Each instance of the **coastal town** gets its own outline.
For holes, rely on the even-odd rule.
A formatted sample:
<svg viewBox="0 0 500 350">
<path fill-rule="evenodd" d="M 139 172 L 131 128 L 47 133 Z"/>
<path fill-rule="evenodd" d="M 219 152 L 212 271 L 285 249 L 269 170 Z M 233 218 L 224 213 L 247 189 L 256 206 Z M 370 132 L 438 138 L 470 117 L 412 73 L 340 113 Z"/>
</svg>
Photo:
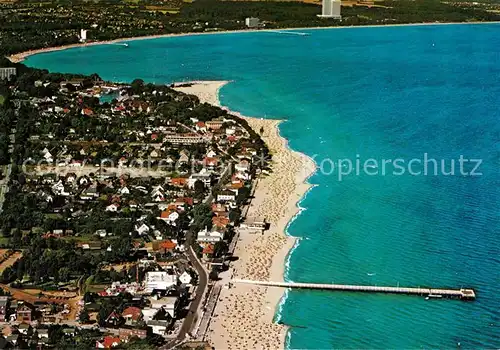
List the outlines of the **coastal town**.
<svg viewBox="0 0 500 350">
<path fill-rule="evenodd" d="M 122 84 L 102 79 L 98 74 L 86 75 L 51 72 L 25 66 L 22 61 L 33 54 L 89 45 L 120 45 L 119 50 L 129 50 L 127 39 L 232 31 L 269 30 L 288 35 L 282 28 L 296 28 L 369 25 L 398 25 L 404 23 L 485 22 L 500 20 L 498 4 L 490 2 L 392 1 L 315 1 L 307 2 L 189 1 L 106 3 L 0 2 L 0 68 L 0 348 L 141 349 L 284 349 L 289 328 L 277 316 L 286 288 L 284 278 L 287 257 L 300 240 L 287 234 L 288 226 L 301 211 L 299 203 L 313 186 L 307 180 L 317 170 L 314 160 L 290 149 L 278 128 L 282 120 L 246 117 L 221 106 L 218 93 L 229 81 L 190 81 L 155 85 L 139 78 Z M 459 288 L 460 293 L 473 293 L 459 299 L 474 300 L 474 290 Z M 430 290 L 426 295 L 420 288 L 413 294 L 441 297 Z"/>
<path fill-rule="evenodd" d="M 199 98 L 179 91 L 196 92 L 197 84 L 178 84 L 172 87 L 147 84 L 137 79 L 128 85 L 105 82 L 98 77 L 65 76 L 29 69 L 25 72 L 12 71 L 8 78 L 1 81 L 2 112 L 9 134 L 2 138 L 7 155 L 3 157 L 0 223 L 3 235 L 0 269 L 2 340 L 9 347 L 37 346 L 42 348 L 65 345 L 105 348 L 128 346 L 170 347 L 218 343 L 208 335 L 215 326 L 223 331 L 227 325 L 217 325 L 219 309 L 232 307 L 220 301 L 229 298 L 228 279 L 238 273 L 235 268 L 242 242 L 256 240 L 256 249 L 269 249 L 272 255 L 285 244 L 286 237 L 276 240 L 279 231 L 269 234 L 269 227 L 281 219 L 282 213 L 266 209 L 265 196 L 255 196 L 256 188 L 263 189 L 261 182 L 276 181 L 273 171 L 280 169 L 262 138 L 282 142 L 278 135 L 265 137 L 276 132 L 275 126 L 262 122 L 258 127 L 248 120 L 206 103 L 203 93 Z M 265 261 L 265 266 L 253 265 L 254 271 L 241 269 L 241 273 L 267 273 L 272 261 Z M 288 199 L 279 193 L 267 204 L 283 210 L 283 205 L 274 202 Z M 221 83 L 209 86 L 215 99 Z M 295 181 L 286 176 L 281 181 Z M 253 293 L 263 293 L 254 287 Z"/>
</svg>

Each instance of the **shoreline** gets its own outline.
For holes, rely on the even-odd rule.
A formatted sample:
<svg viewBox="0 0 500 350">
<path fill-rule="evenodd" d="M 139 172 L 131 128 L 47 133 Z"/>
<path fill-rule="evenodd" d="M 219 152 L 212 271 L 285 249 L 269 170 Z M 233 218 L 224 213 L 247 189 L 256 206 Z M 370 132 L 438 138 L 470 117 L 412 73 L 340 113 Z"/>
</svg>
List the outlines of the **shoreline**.
<svg viewBox="0 0 500 350">
<path fill-rule="evenodd" d="M 173 37 L 195 36 L 202 35 L 212 35 L 261 32 L 285 31 L 300 30 L 316 30 L 337 29 L 370 28 L 396 27 L 409 26 L 459 25 L 499 24 L 500 21 L 480 21 L 476 22 L 434 22 L 414 23 L 392 24 L 365 25 L 355 26 L 335 26 L 313 27 L 298 27 L 286 28 L 264 29 L 252 29 L 230 30 L 199 32 L 173 33 L 142 36 L 122 38 L 84 43 L 77 43 L 59 46 L 36 49 L 13 54 L 6 57 L 13 63 L 21 63 L 27 58 L 34 55 L 51 52 L 67 50 L 67 49 L 118 43 L 130 41 L 137 41 Z"/>
<path fill-rule="evenodd" d="M 262 137 L 273 155 L 273 171 L 270 175 L 259 179 L 248 215 L 265 217 L 272 227 L 262 235 L 247 235 L 239 238 L 234 255 L 239 257 L 229 271 L 230 278 L 246 278 L 260 280 L 283 281 L 291 251 L 298 245 L 300 238 L 289 236 L 288 229 L 290 225 L 304 210 L 300 204 L 312 187 L 307 180 L 316 170 L 316 165 L 311 158 L 290 148 L 287 139 L 280 135 L 279 126 L 284 120 L 263 119 L 248 117 L 220 105 L 219 92 L 229 81 L 189 81 L 194 85 L 187 87 L 175 87 L 179 91 L 197 96 L 201 101 L 220 107 L 233 114 L 246 120 L 257 133 L 262 126 L 264 130 Z M 288 331 L 285 325 L 274 323 L 276 314 L 286 299 L 286 290 L 278 288 L 264 288 L 257 286 L 238 284 L 229 289 L 223 288 L 206 338 L 216 348 L 232 349 L 241 348 L 284 348 Z"/>
</svg>

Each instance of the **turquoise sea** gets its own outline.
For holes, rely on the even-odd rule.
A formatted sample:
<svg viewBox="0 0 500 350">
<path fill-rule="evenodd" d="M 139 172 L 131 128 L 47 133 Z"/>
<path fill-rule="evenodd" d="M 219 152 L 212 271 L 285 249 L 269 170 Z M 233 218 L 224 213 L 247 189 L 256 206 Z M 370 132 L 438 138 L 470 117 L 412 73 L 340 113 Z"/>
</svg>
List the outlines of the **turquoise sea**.
<svg viewBox="0 0 500 350">
<path fill-rule="evenodd" d="M 220 91 L 222 104 L 250 116 L 287 119 L 281 126 L 281 134 L 289 139 L 291 147 L 312 157 L 330 173 L 329 159 L 377 159 L 423 159 L 424 153 L 439 162 L 444 158 L 447 173 L 452 159 L 456 160 L 454 176 L 434 175 L 371 176 L 364 173 L 346 176 L 340 182 L 336 172 L 330 175 L 317 173 L 309 181 L 316 185 L 299 204 L 305 209 L 290 226 L 289 233 L 302 238 L 289 257 L 286 274 L 287 280 L 400 286 L 475 287 L 478 297 L 476 301 L 428 300 L 419 297 L 296 291 L 288 293 L 286 300 L 277 310 L 279 321 L 292 326 L 287 341 L 287 348 L 500 348 L 500 163 L 500 25 L 491 24 L 309 30 L 310 36 L 283 35 L 267 32 L 177 37 L 129 42 L 130 46 L 106 45 L 74 49 L 32 56 L 25 62 L 29 65 L 61 72 L 97 73 L 105 79 L 128 82 L 138 77 L 150 82 L 163 83 L 185 80 L 233 80 Z M 481 159 L 480 176 L 460 176 L 458 160 L 461 155 L 468 159 Z M 472 171 L 470 163 L 463 168 Z"/>
</svg>

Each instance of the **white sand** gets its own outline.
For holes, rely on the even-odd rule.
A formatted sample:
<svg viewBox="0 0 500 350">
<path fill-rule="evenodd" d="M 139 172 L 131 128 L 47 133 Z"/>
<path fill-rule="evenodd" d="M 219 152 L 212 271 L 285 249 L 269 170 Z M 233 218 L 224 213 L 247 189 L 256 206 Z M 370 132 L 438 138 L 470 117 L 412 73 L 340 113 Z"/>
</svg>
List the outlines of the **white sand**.
<svg viewBox="0 0 500 350">
<path fill-rule="evenodd" d="M 286 256 L 295 243 L 295 239 L 285 234 L 287 224 L 299 211 L 297 203 L 310 187 L 305 181 L 315 170 L 315 163 L 305 155 L 290 150 L 285 139 L 280 136 L 278 130 L 279 120 L 259 119 L 240 116 L 247 120 L 250 126 L 258 133 L 262 126 L 265 130 L 262 136 L 273 154 L 273 174 L 259 179 L 256 191 L 248 216 L 265 217 L 272 227 L 262 235 L 243 235 L 238 243 L 234 255 L 240 259 L 233 263 L 230 272 L 232 278 L 281 281 L 283 278 Z M 207 339 L 217 349 L 273 349 L 284 348 L 286 332 L 286 327 L 272 322 L 275 311 L 283 294 L 283 289 L 238 284 L 229 289 L 223 289 L 213 317 Z M 198 96 L 200 101 L 219 106 L 218 90 L 228 82 L 195 82 L 194 86 L 175 88 L 180 91 Z"/>
</svg>

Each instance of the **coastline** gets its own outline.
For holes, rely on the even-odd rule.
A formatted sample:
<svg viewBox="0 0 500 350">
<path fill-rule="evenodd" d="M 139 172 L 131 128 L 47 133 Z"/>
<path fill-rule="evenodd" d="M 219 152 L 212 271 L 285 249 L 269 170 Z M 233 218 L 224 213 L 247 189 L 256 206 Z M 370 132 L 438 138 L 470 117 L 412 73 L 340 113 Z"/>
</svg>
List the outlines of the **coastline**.
<svg viewBox="0 0 500 350">
<path fill-rule="evenodd" d="M 73 48 L 85 47 L 99 45 L 112 44 L 127 41 L 136 41 L 172 37 L 194 36 L 201 35 L 213 35 L 222 34 L 243 33 L 266 32 L 289 30 L 322 30 L 331 29 L 364 28 L 398 27 L 403 26 L 422 26 L 445 25 L 465 25 L 488 24 L 500 24 L 500 21 L 487 21 L 479 22 L 435 22 L 415 23 L 393 24 L 366 25 L 354 26 L 337 26 L 284 28 L 266 29 L 252 29 L 230 30 L 199 32 L 173 33 L 122 38 L 84 43 L 78 43 L 32 50 L 22 52 L 13 54 L 6 57 L 13 63 L 18 63 L 22 62 L 27 58 L 33 55 L 56 51 L 61 51 Z"/>
<path fill-rule="evenodd" d="M 306 181 L 316 171 L 316 165 L 310 157 L 290 149 L 287 140 L 280 135 L 279 126 L 284 120 L 263 119 L 247 117 L 222 107 L 233 114 L 245 119 L 256 132 L 264 128 L 263 138 L 273 155 L 273 171 L 268 177 L 259 178 L 248 216 L 265 217 L 272 227 L 262 235 L 244 235 L 239 238 L 234 255 L 240 258 L 231 265 L 227 278 L 283 281 L 287 259 L 291 250 L 295 247 L 299 239 L 288 235 L 287 228 L 303 209 L 298 204 L 313 186 Z M 278 288 L 265 288 L 257 286 L 237 284 L 228 289 L 223 288 L 206 339 L 216 348 L 230 349 L 243 348 L 284 348 L 288 327 L 273 322 L 275 314 L 285 297 L 285 290 Z M 229 81 L 194 81 L 192 86 L 174 88 L 180 91 L 198 96 L 199 100 L 220 107 L 219 90 Z"/>
</svg>

